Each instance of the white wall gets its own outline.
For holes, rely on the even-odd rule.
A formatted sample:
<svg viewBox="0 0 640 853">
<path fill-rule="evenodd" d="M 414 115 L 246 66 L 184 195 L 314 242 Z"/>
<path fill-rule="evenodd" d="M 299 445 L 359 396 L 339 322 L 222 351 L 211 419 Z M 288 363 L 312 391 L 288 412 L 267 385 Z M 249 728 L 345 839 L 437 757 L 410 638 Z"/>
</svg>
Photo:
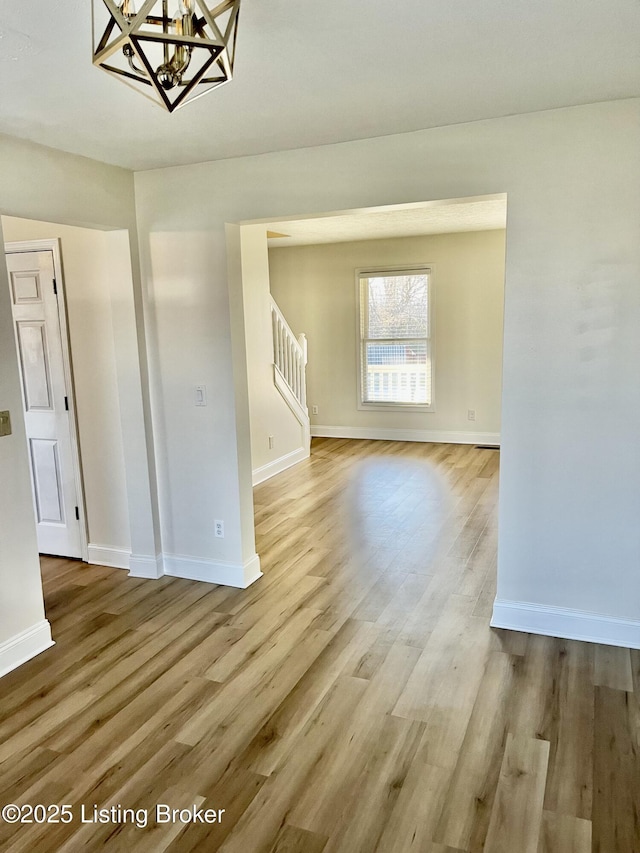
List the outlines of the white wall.
<svg viewBox="0 0 640 853">
<path fill-rule="evenodd" d="M 30 489 L 17 366 L 5 267 L 0 264 L 0 344 L 2 355 L 0 362 L 0 409 L 11 408 L 14 425 L 14 437 L 0 440 L 0 467 L 3 484 L 0 512 L 2 539 L 0 550 L 0 637 L 5 644 L 0 647 L 0 672 L 16 665 L 46 647 L 48 626 L 42 627 L 43 603 Z M 0 135 L 0 213 L 31 219 L 105 229 L 127 229 L 136 239 L 136 229 L 133 181 L 131 172 Z M 119 336 L 115 343 L 118 366 L 118 392 L 124 422 L 123 438 L 127 468 L 127 493 L 131 516 L 132 545 L 141 553 L 155 555 L 158 534 L 154 519 L 151 469 L 149 464 L 150 438 L 145 420 L 143 395 L 144 339 L 140 312 L 134 313 L 134 294 L 130 270 L 128 282 L 121 280 L 120 285 L 126 292 L 117 299 Z M 133 272 L 138 284 L 136 300 L 140 300 L 139 274 L 134 263 Z"/>
<path fill-rule="evenodd" d="M 411 437 L 418 438 L 418 431 L 426 440 L 435 433 L 438 440 L 499 441 L 502 352 L 505 231 L 486 231 L 269 249 L 271 290 L 289 322 L 308 335 L 310 357 L 307 374 L 309 406 L 318 405 L 318 415 L 311 414 L 313 435 L 358 434 L 390 437 L 409 429 Z M 358 410 L 357 374 L 358 366 L 356 268 L 432 264 L 433 306 L 434 412 Z M 468 409 L 476 410 L 476 422 L 468 421 Z"/>
<path fill-rule="evenodd" d="M 250 435 L 239 233 L 229 223 L 429 200 L 508 192 L 499 581 L 502 625 L 540 607 L 547 616 L 566 616 L 566 608 L 600 614 L 601 640 L 614 637 L 613 625 L 626 625 L 628 642 L 640 645 L 638 565 L 640 561 L 640 448 L 636 427 L 640 414 L 638 327 L 640 323 L 640 102 L 632 99 L 355 142 L 136 174 L 135 185 L 143 279 L 139 281 L 133 252 L 133 292 L 119 278 L 111 299 L 132 542 L 141 570 L 155 571 L 159 540 L 154 503 L 153 447 L 146 396 L 146 340 L 148 335 L 163 533 L 170 571 L 239 571 L 247 582 L 257 575 L 253 541 Z M 0 136 L 0 212 L 22 217 L 89 227 L 137 230 L 130 173 Z M 19 422 L 14 438 L 0 440 L 3 481 L 0 622 L 4 637 L 15 637 L 43 622 L 23 435 Z M 0 407 L 14 410 L 19 397 L 15 351 L 4 311 L 0 376 Z M 212 403 L 204 409 L 193 406 L 193 387 L 207 383 Z M 226 539 L 213 537 L 213 520 L 226 520 Z"/>
<path fill-rule="evenodd" d="M 126 474 L 132 556 L 132 573 L 155 576 L 159 574 L 157 555 L 161 549 L 155 478 L 155 463 L 147 373 L 146 332 L 144 321 L 144 294 L 140 280 L 133 175 L 129 171 L 13 138 L 0 135 L 0 213 L 23 218 L 106 230 L 110 255 L 122 274 L 110 277 L 115 349 Z"/>
<path fill-rule="evenodd" d="M 165 572 L 243 587 L 259 575 L 259 562 L 255 553 L 252 516 L 245 525 L 241 519 L 252 514 L 250 435 L 246 386 L 246 348 L 243 340 L 235 358 L 239 372 L 234 376 L 231 354 L 230 307 L 225 258 L 227 238 L 223 223 L 215 235 L 204 230 L 163 230 L 141 234 L 141 253 L 147 274 L 144 285 L 149 303 L 149 337 L 154 433 L 158 462 L 158 487 Z M 206 407 L 195 406 L 195 386 L 206 385 L 208 402 Z M 236 439 L 237 427 L 247 439 L 245 456 L 239 460 Z M 240 396 L 240 423 L 237 419 L 234 380 L 245 390 Z M 225 538 L 214 537 L 215 520 L 224 521 Z M 238 233 L 238 281 L 240 305 L 242 301 Z M 249 482 L 249 492 L 240 493 L 240 478 Z"/>
<path fill-rule="evenodd" d="M 259 482 L 308 455 L 303 428 L 275 386 L 273 372 L 273 338 L 272 334 L 268 245 L 265 226 L 247 225 L 241 228 L 241 256 L 250 417 L 253 483 Z M 273 447 L 269 449 L 269 436 L 273 436 Z"/>
<path fill-rule="evenodd" d="M 633 621 L 640 613 L 640 584 L 636 583 L 640 551 L 640 447 L 636 427 L 640 412 L 638 329 L 640 322 L 640 101 L 628 100 L 493 120 L 355 142 L 136 174 L 136 187 L 143 265 L 155 312 L 153 371 L 158 390 L 156 416 L 164 425 L 162 453 L 165 482 L 172 494 L 163 519 L 176 546 L 209 558 L 240 546 L 239 529 L 249 524 L 250 477 L 242 474 L 238 488 L 239 458 L 250 457 L 248 429 L 234 400 L 224 223 L 263 218 L 267 220 L 398 203 L 508 192 L 508 210 L 503 387 L 499 597 L 508 601 L 580 609 Z M 215 383 L 218 406 L 197 413 L 188 403 L 193 383 Z M 230 541 L 213 540 L 211 518 L 238 511 Z"/>
<path fill-rule="evenodd" d="M 0 134 L 0 213 L 18 217 L 105 229 L 135 228 L 135 208 L 133 178 L 130 171 Z"/>
<path fill-rule="evenodd" d="M 130 552 L 129 516 L 111 308 L 109 273 L 111 265 L 106 232 L 4 216 L 1 221 L 6 242 L 56 238 L 60 239 L 72 361 L 89 542 L 92 547 L 91 561 L 97 547 L 116 556 L 119 551 Z"/>
<path fill-rule="evenodd" d="M 52 644 L 50 629 L 45 619 L 27 453 L 27 447 L 18 374 L 17 354 L 14 342 L 11 304 L 5 264 L 0 264 L 0 411 L 10 410 L 13 435 L 0 437 L 0 469 L 2 485 L 0 489 L 0 675 Z"/>
</svg>

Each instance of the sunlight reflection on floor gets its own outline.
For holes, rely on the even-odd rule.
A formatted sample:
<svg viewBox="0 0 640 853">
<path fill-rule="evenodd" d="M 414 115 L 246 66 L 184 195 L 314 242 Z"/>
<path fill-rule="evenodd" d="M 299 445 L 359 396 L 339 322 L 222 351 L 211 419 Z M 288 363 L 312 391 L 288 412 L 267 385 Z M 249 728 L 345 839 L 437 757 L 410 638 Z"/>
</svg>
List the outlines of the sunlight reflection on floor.
<svg viewBox="0 0 640 853">
<path fill-rule="evenodd" d="M 454 508 L 454 499 L 444 477 L 431 462 L 414 458 L 402 459 L 382 456 L 359 461 L 351 470 L 349 484 L 343 495 L 342 527 L 345 538 L 350 542 L 355 554 L 365 554 L 371 571 L 385 570 L 426 573 L 439 553 L 439 535 L 445 521 Z"/>
</svg>

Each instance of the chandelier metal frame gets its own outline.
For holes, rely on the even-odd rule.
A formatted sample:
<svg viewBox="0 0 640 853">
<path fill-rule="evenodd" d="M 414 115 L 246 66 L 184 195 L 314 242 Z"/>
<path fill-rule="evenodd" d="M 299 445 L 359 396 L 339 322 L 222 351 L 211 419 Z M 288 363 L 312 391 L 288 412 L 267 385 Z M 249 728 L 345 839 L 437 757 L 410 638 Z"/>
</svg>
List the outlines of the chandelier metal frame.
<svg viewBox="0 0 640 853">
<path fill-rule="evenodd" d="M 120 4 L 110 0 L 93 0 L 93 64 L 103 69 L 171 112 L 231 80 L 233 75 L 240 0 L 224 0 L 211 8 L 205 0 L 179 0 L 176 15 L 169 15 L 169 0 L 142 0 L 139 11 L 134 11 L 133 0 L 121 0 Z M 105 22 L 105 7 L 108 17 Z"/>
</svg>

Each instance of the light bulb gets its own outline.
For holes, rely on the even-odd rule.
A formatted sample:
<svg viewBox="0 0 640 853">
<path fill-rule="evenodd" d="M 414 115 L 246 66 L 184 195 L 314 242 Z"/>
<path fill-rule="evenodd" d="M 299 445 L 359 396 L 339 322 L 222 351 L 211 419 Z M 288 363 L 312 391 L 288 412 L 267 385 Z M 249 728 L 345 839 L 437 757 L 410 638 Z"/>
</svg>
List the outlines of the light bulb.
<svg viewBox="0 0 640 853">
<path fill-rule="evenodd" d="M 193 21 L 193 13 L 191 7 L 191 0 L 180 0 L 176 13 L 172 21 L 171 30 L 173 34 L 180 36 L 193 36 L 194 32 Z M 174 85 L 179 85 L 191 59 L 191 46 L 177 45 L 165 72 L 170 70 L 170 75 L 164 75 L 171 77 Z M 161 84 L 168 89 L 169 79 Z"/>
<path fill-rule="evenodd" d="M 173 32 L 177 35 L 185 35 L 189 36 L 193 35 L 193 14 L 191 6 L 191 0 L 181 0 L 178 5 L 178 8 L 172 21 L 172 26 Z"/>
<path fill-rule="evenodd" d="M 135 2 L 135 0 L 123 0 L 123 1 L 120 7 L 120 10 L 125 17 L 129 18 L 136 17 L 137 13 Z"/>
</svg>

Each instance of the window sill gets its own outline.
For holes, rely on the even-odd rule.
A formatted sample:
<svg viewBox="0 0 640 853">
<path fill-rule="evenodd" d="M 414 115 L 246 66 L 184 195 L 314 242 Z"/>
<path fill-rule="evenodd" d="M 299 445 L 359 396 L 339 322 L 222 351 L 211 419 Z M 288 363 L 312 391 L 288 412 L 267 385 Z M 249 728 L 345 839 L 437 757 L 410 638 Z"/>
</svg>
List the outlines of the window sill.
<svg viewBox="0 0 640 853">
<path fill-rule="evenodd" d="M 435 412 L 435 404 L 428 405 L 393 403 L 386 403 L 378 402 L 368 403 L 360 401 L 357 406 L 358 411 L 375 411 L 380 412 L 384 411 L 412 413 L 431 413 Z"/>
</svg>

